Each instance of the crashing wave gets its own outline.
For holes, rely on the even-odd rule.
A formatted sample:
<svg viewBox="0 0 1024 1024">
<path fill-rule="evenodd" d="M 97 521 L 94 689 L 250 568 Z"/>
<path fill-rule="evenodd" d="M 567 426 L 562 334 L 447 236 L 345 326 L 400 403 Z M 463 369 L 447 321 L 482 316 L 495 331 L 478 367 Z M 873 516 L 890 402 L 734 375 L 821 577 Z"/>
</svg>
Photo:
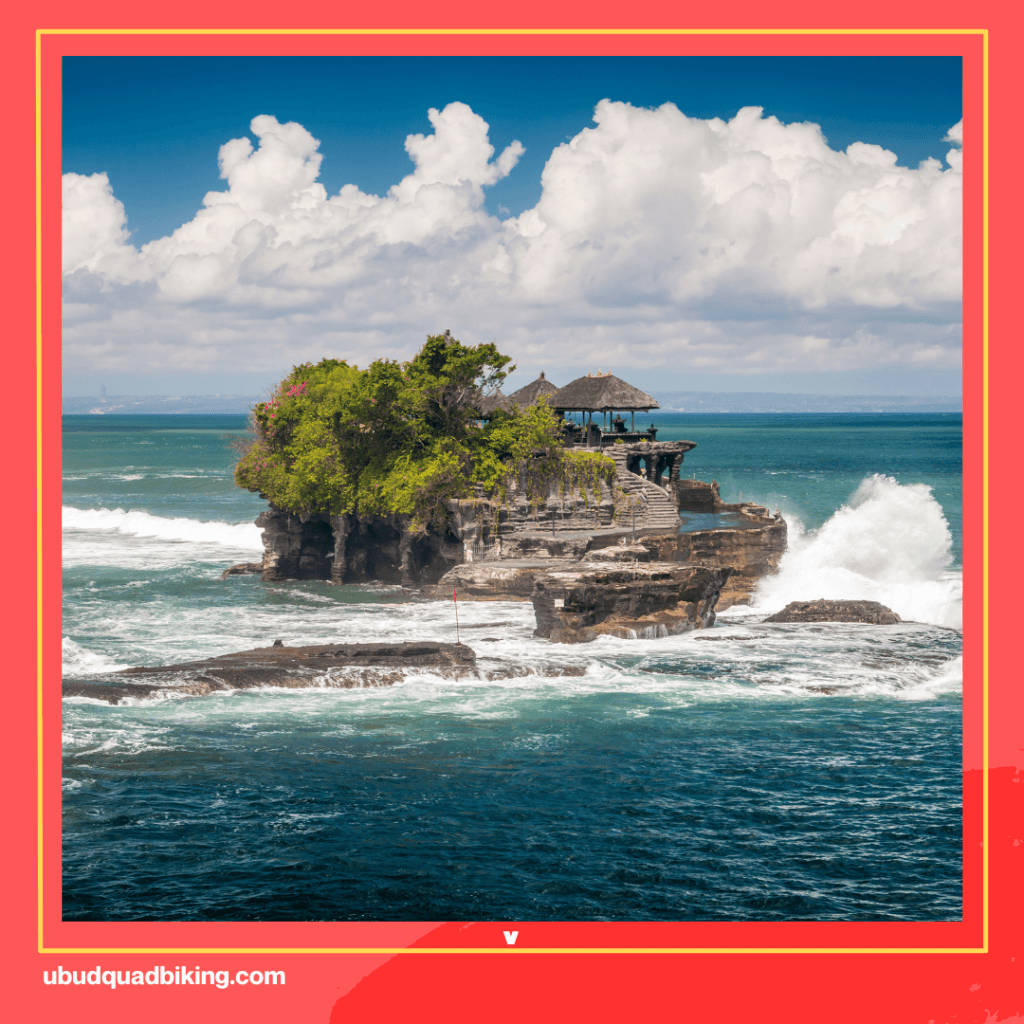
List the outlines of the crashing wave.
<svg viewBox="0 0 1024 1024">
<path fill-rule="evenodd" d="M 880 601 L 906 620 L 962 629 L 962 577 L 952 566 L 952 534 L 939 504 L 926 484 L 900 484 L 892 477 L 876 474 L 866 478 L 847 503 L 817 530 L 805 532 L 798 520 L 790 522 L 789 547 L 780 564 L 778 573 L 761 581 L 751 605 L 757 612 L 775 612 L 790 602 L 820 598 Z"/>
<path fill-rule="evenodd" d="M 161 541 L 212 544 L 233 549 L 245 549 L 262 550 L 262 531 L 251 523 L 232 524 L 216 521 L 205 522 L 186 518 L 165 518 L 142 511 L 117 509 L 80 509 L 69 506 L 62 506 L 62 523 L 64 530 L 89 531 L 113 531 L 128 536 L 157 539 Z"/>
</svg>

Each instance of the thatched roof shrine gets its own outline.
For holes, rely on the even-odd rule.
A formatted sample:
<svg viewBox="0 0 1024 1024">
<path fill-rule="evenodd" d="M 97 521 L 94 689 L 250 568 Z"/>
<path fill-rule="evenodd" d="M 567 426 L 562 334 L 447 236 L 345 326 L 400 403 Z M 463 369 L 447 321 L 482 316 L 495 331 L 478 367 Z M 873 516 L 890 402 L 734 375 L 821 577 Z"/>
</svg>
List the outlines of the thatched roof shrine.
<svg viewBox="0 0 1024 1024">
<path fill-rule="evenodd" d="M 646 411 L 659 408 L 659 403 L 654 398 L 610 373 L 597 373 L 578 378 L 558 391 L 550 401 L 556 411 L 604 412 L 617 411 Z"/>
<path fill-rule="evenodd" d="M 547 397 L 556 393 L 559 389 L 546 379 L 543 370 L 536 380 L 513 393 L 508 397 L 522 409 L 534 404 L 538 397 Z"/>
<path fill-rule="evenodd" d="M 473 408 L 480 413 L 482 419 L 492 419 L 497 410 L 510 413 L 514 411 L 515 406 L 511 397 L 503 394 L 499 390 L 488 396 L 480 395 L 473 403 Z"/>
</svg>

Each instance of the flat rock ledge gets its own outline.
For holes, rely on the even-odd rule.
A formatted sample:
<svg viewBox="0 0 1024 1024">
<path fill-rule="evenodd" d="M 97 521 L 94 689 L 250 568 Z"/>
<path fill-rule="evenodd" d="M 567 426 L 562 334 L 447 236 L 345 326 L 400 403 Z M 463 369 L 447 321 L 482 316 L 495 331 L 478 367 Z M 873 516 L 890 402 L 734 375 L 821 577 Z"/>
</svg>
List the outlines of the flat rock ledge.
<svg viewBox="0 0 1024 1024">
<path fill-rule="evenodd" d="M 129 698 L 144 699 L 163 693 L 197 697 L 218 691 L 272 687 L 305 688 L 313 687 L 340 688 L 388 686 L 403 680 L 410 669 L 428 669 L 448 678 L 476 672 L 476 653 L 466 645 L 424 641 L 400 643 L 311 645 L 295 647 L 271 646 L 173 666 L 135 667 L 115 673 L 104 682 L 73 680 L 63 682 L 62 696 L 82 696 L 118 704 Z"/>
<path fill-rule="evenodd" d="M 682 565 L 668 562 L 621 564 L 579 563 L 568 569 L 552 570 L 536 577 L 532 598 L 537 624 L 535 635 L 560 643 L 588 642 L 604 634 L 627 639 L 651 639 L 709 627 L 715 623 L 715 606 L 722 589 L 732 572 L 730 568 Z"/>
<path fill-rule="evenodd" d="M 463 563 L 448 571 L 437 585 L 422 588 L 420 593 L 430 598 L 451 600 L 453 590 L 457 592 L 458 600 L 530 602 L 537 578 L 550 570 L 568 568 L 576 563 L 571 559 L 555 560 L 548 558 L 534 559 L 508 559 Z"/>
<path fill-rule="evenodd" d="M 855 622 L 878 625 L 898 624 L 902 621 L 899 616 L 886 606 L 874 601 L 829 600 L 820 599 L 814 601 L 789 603 L 783 610 L 767 618 L 765 622 L 791 623 L 804 622 Z"/>
</svg>

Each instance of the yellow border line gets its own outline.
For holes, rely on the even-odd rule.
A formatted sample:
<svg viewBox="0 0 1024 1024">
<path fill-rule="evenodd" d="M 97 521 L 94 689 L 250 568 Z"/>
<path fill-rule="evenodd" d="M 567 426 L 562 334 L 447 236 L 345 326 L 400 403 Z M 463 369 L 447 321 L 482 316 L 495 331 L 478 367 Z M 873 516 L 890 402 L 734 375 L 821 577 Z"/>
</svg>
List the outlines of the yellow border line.
<svg viewBox="0 0 1024 1024">
<path fill-rule="evenodd" d="M 544 28 L 483 28 L 477 29 L 455 28 L 378 28 L 236 29 L 231 28 L 209 29 L 170 28 L 164 29 L 85 28 L 81 29 L 39 29 L 36 34 L 97 35 L 173 35 L 178 34 L 201 35 L 424 35 L 632 35 L 864 35 L 962 35 L 981 34 L 987 37 L 988 29 L 781 29 L 748 29 L 604 28 L 575 29 L 571 28 L 550 29 Z"/>
<path fill-rule="evenodd" d="M 53 954 L 419 954 L 712 954 L 866 954 L 987 953 L 989 949 L 989 722 L 989 227 L 988 223 L 989 29 L 300 29 L 36 29 L 36 306 L 37 558 L 37 641 L 38 952 Z M 350 947 L 334 948 L 210 947 L 45 947 L 43 933 L 43 678 L 42 404 L 42 164 L 41 41 L 43 35 L 324 35 L 343 35 L 901 35 L 980 35 L 982 39 L 982 560 L 982 745 L 983 791 L 982 946 L 961 948 L 772 947 L 510 948 L 390 948 Z"/>
<path fill-rule="evenodd" d="M 982 825 L 983 835 L 982 882 L 983 898 L 982 911 L 983 947 L 987 953 L 989 944 L 989 645 L 989 429 L 989 131 L 988 32 L 983 36 L 982 65 Z"/>
<path fill-rule="evenodd" d="M 43 544 L 43 510 L 42 379 L 42 158 L 41 37 L 37 32 L 35 52 L 36 124 L 35 154 L 36 218 L 36 403 L 36 518 L 37 540 L 36 544 L 37 680 L 37 824 L 38 859 L 37 879 L 38 889 L 38 943 L 41 952 L 43 945 L 43 823 Z"/>
<path fill-rule="evenodd" d="M 520 948 L 495 946 L 491 948 L 430 948 L 426 947 L 370 948 L 359 947 L 347 948 L 233 948 L 212 947 L 208 948 L 76 948 L 49 948 L 40 951 L 52 954 L 194 954 L 382 954 L 571 954 L 591 953 L 604 954 L 751 954 L 755 953 L 792 954 L 847 953 L 888 955 L 900 953 L 917 954 L 940 953 L 951 954 L 986 953 L 982 947 L 957 948 L 898 948 L 740 947 L 681 947 L 663 948 L 647 947 L 625 948 L 582 947 Z"/>
</svg>

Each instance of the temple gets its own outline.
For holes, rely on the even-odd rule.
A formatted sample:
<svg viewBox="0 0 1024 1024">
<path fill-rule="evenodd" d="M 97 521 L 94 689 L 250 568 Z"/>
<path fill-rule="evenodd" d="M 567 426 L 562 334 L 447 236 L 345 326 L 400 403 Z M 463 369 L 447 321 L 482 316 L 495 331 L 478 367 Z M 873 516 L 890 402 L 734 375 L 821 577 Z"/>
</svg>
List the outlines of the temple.
<svg viewBox="0 0 1024 1024">
<path fill-rule="evenodd" d="M 476 393 L 470 404 L 482 423 L 544 400 L 559 418 L 566 448 L 605 456 L 615 467 L 596 468 L 604 459 L 576 461 L 590 470 L 567 470 L 573 460 L 548 463 L 540 450 L 517 466 L 501 488 L 489 493 L 477 482 L 471 494 L 444 499 L 444 522 L 418 526 L 408 514 L 295 513 L 272 506 L 258 518 L 266 553 L 262 562 L 230 567 L 224 575 L 260 571 L 264 580 L 327 579 L 339 584 L 374 581 L 452 591 L 482 600 L 529 599 L 537 574 L 609 551 L 635 561 L 656 557 L 657 562 L 724 568 L 734 575 L 711 588 L 722 606 L 745 601 L 761 576 L 775 569 L 786 544 L 786 523 L 753 503 L 723 504 L 716 483 L 683 479 L 680 472 L 685 453 L 697 447 L 693 440 L 658 441 L 655 425 L 637 431 L 636 414 L 660 408 L 654 398 L 616 376 L 598 370 L 559 388 L 544 375 L 510 395 Z M 705 530 L 681 530 L 680 512 L 738 513 Z"/>
<path fill-rule="evenodd" d="M 667 490 L 680 480 L 680 471 L 685 453 L 697 446 L 693 441 L 657 441 L 657 430 L 652 423 L 648 429 L 636 430 L 636 413 L 660 408 L 657 400 L 612 373 L 599 371 L 579 377 L 560 389 L 550 382 L 542 371 L 537 379 L 509 396 L 498 393 L 485 400 L 487 418 L 498 409 L 507 409 L 513 404 L 523 409 L 542 397 L 562 419 L 566 446 L 600 450 L 616 462 L 619 478 L 628 472 Z M 630 418 L 628 431 L 622 413 L 628 413 Z"/>
<path fill-rule="evenodd" d="M 639 433 L 635 429 L 635 413 L 659 408 L 659 404 L 654 398 L 610 373 L 603 373 L 599 370 L 596 374 L 591 373 L 577 379 L 557 391 L 548 399 L 555 411 L 565 417 L 581 416 L 578 432 L 585 435 L 587 447 L 603 447 L 620 441 L 624 443 L 656 440 L 656 430 L 653 426 Z M 621 416 L 621 412 L 630 412 L 630 430 L 626 431 L 625 422 Z M 594 413 L 601 414 L 601 423 L 595 422 Z M 574 418 L 568 422 L 575 424 Z"/>
</svg>

